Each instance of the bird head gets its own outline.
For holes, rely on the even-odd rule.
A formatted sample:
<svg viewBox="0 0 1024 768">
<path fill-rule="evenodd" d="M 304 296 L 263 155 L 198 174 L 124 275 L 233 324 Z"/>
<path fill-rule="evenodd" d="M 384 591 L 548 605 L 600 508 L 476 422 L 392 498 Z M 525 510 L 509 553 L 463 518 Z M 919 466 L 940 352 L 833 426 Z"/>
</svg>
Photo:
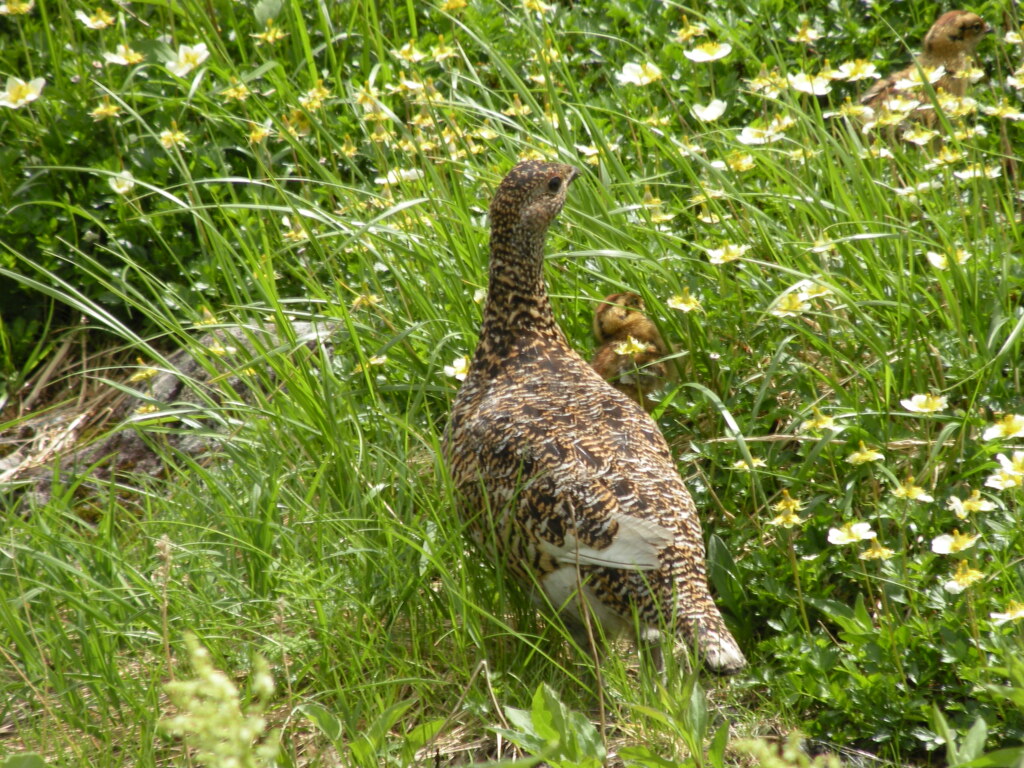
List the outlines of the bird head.
<svg viewBox="0 0 1024 768">
<path fill-rule="evenodd" d="M 961 10 L 952 10 L 939 17 L 927 34 L 924 41 L 925 52 L 932 56 L 953 57 L 972 53 L 986 34 L 992 31 L 991 26 L 975 13 Z"/>
<path fill-rule="evenodd" d="M 533 240 L 538 234 L 542 237 L 551 223 L 563 207 L 569 185 L 580 171 L 569 165 L 536 161 L 526 161 L 515 166 L 503 179 L 495 194 L 490 207 L 490 219 L 492 231 L 516 240 Z"/>
<path fill-rule="evenodd" d="M 635 293 L 629 292 L 610 294 L 595 308 L 593 327 L 594 335 L 598 342 L 602 343 L 615 335 L 629 322 L 631 314 L 644 311 L 645 306 L 642 297 Z"/>
</svg>

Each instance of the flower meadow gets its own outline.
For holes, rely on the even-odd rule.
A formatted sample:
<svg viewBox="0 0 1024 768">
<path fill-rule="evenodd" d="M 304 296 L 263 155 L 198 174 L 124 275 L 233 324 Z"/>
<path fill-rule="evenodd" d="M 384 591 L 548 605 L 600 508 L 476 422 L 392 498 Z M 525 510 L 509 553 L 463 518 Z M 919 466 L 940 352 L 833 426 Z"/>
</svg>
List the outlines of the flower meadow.
<svg viewBox="0 0 1024 768">
<path fill-rule="evenodd" d="M 65 0 L 10 0 L 0 6 L 0 429 L 0 494 L 9 514 L 0 534 L 0 752 L 55 765 L 194 764 L 457 765 L 533 755 L 558 765 L 735 765 L 800 731 L 806 752 L 887 765 L 1020 765 L 1024 751 L 1024 283 L 1020 175 L 1024 53 L 1016 7 L 990 2 L 971 8 L 994 28 L 962 75 L 970 84 L 961 98 L 931 88 L 944 73 L 922 69 L 900 84 L 905 93 L 871 109 L 857 99 L 882 74 L 905 67 L 940 9 L 926 3 L 634 2 L 355 1 L 329 4 L 208 1 L 76 5 Z M 486 284 L 487 204 L 497 181 L 518 159 L 555 159 L 584 169 L 549 237 L 547 277 L 556 313 L 572 345 L 589 355 L 593 310 L 608 293 L 636 291 L 673 352 L 654 413 L 702 512 L 710 578 L 720 606 L 751 664 L 739 677 L 718 681 L 678 665 L 660 682 L 625 643 L 596 664 L 549 611 L 538 614 L 496 567 L 467 550 L 436 446 L 474 347 Z M 121 478 L 86 491 L 82 466 L 39 500 L 13 467 L 48 467 L 64 446 L 43 439 L 80 415 L 84 442 L 111 431 L 109 393 L 142 393 L 182 347 L 212 372 L 202 409 L 148 401 L 132 414 L 167 461 L 160 479 Z M 271 327 L 278 338 L 232 369 L 234 349 L 203 335 L 208 329 Z M 161 436 L 180 429 L 217 433 L 219 450 L 200 459 L 161 448 Z M 330 330 L 331 345 L 309 355 L 290 329 L 301 319 Z M 231 389 L 248 381 L 257 397 Z"/>
</svg>

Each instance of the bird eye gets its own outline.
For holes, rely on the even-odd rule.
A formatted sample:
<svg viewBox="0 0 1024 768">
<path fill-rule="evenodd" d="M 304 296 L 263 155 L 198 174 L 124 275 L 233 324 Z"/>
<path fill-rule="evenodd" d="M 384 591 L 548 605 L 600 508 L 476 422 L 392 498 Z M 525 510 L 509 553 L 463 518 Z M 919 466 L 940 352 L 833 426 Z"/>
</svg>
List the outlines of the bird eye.
<svg viewBox="0 0 1024 768">
<path fill-rule="evenodd" d="M 561 178 L 556 176 L 550 179 L 548 183 L 548 188 L 551 193 L 556 193 L 560 190 L 562 182 Z"/>
</svg>

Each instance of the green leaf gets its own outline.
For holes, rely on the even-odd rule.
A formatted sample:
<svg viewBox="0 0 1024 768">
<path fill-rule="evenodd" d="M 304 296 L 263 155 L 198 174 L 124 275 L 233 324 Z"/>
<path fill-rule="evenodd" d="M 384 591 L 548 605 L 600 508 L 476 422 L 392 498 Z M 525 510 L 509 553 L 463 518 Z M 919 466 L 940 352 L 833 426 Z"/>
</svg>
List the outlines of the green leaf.
<svg viewBox="0 0 1024 768">
<path fill-rule="evenodd" d="M 0 768 L 45 768 L 46 764 L 42 757 L 35 753 L 20 753 L 22 754 L 11 755 L 4 759 L 0 764 Z"/>
<path fill-rule="evenodd" d="M 729 724 L 725 721 L 716 732 L 710 743 L 707 756 L 710 763 L 714 768 L 724 768 L 725 762 L 725 751 L 728 744 L 729 736 Z"/>
<path fill-rule="evenodd" d="M 987 725 L 983 718 L 979 716 L 974 723 L 965 736 L 959 750 L 958 761 L 970 761 L 980 756 L 984 749 L 988 733 Z"/>
<path fill-rule="evenodd" d="M 311 721 L 317 726 L 326 737 L 337 745 L 343 734 L 343 726 L 340 720 L 325 708 L 318 704 L 312 703 L 308 703 L 299 707 L 299 710 Z"/>
</svg>

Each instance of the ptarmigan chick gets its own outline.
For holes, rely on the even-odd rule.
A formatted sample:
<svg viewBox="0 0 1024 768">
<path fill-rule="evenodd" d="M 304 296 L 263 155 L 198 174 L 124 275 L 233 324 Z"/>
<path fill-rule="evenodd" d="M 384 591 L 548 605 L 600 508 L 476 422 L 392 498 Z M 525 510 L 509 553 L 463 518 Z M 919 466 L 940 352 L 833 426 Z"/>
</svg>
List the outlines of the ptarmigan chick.
<svg viewBox="0 0 1024 768">
<path fill-rule="evenodd" d="M 961 10 L 952 10 L 939 17 L 925 36 L 922 51 L 913 64 L 876 82 L 860 99 L 860 103 L 878 111 L 884 111 L 892 98 L 900 96 L 912 96 L 926 105 L 930 101 L 920 86 L 907 88 L 911 81 L 918 82 L 921 78 L 921 72 L 928 73 L 942 66 L 943 74 L 932 84 L 935 89 L 957 97 L 964 97 L 968 84 L 968 78 L 962 76 L 970 64 L 972 56 L 981 40 L 991 31 L 991 27 L 977 14 Z M 927 122 L 934 122 L 934 114 L 929 108 L 924 116 Z"/>
<path fill-rule="evenodd" d="M 515 166 L 499 185 L 490 207 L 490 280 L 479 342 L 468 373 L 456 397 L 442 446 L 468 530 L 485 553 L 499 559 L 526 587 L 539 586 L 553 605 L 564 611 L 571 625 L 584 626 L 581 603 L 584 599 L 591 619 L 608 637 L 640 627 L 640 640 L 656 643 L 663 631 L 696 649 L 708 668 L 723 673 L 736 672 L 747 663 L 709 594 L 701 529 L 696 508 L 678 473 L 665 440 L 650 417 L 629 398 L 612 388 L 569 346 L 552 313 L 541 269 L 547 229 L 561 210 L 577 170 L 567 165 L 530 161 Z M 653 645 L 656 663 L 661 645 Z"/>
<path fill-rule="evenodd" d="M 642 297 L 635 293 L 626 292 L 607 296 L 595 310 L 593 329 L 598 346 L 591 362 L 592 367 L 611 385 L 628 396 L 648 411 L 656 404 L 648 395 L 665 381 L 668 371 L 662 359 L 669 351 L 655 325 L 644 313 L 645 306 Z"/>
</svg>

